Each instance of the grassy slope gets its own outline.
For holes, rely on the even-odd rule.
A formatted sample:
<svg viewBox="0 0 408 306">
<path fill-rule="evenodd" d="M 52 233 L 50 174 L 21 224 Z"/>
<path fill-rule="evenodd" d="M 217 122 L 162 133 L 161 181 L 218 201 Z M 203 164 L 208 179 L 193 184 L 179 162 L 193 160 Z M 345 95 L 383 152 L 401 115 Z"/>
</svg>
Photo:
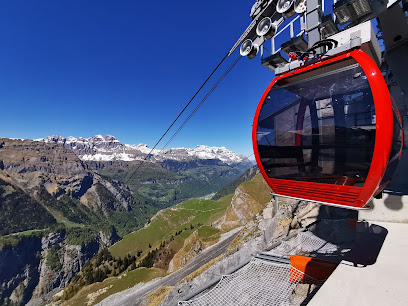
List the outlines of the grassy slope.
<svg viewBox="0 0 408 306">
<path fill-rule="evenodd" d="M 30 230 L 46 228 L 56 224 L 57 222 L 53 216 L 41 205 L 30 197 L 19 188 L 1 179 L 0 180 L 0 236 Z"/>
<path fill-rule="evenodd" d="M 257 166 L 255 166 L 250 169 L 249 169 L 243 174 L 238 178 L 226 185 L 215 194 L 212 198 L 212 200 L 217 200 L 226 195 L 233 193 L 240 184 L 247 181 L 252 180 L 254 176 L 258 173 L 259 173 L 259 170 Z"/>
<path fill-rule="evenodd" d="M 199 237 L 205 241 L 209 241 L 218 240 L 221 233 L 221 231 L 210 226 L 211 223 L 221 217 L 225 212 L 232 199 L 232 194 L 217 201 L 203 200 L 190 200 L 182 203 L 173 208 L 165 209 L 155 216 L 149 225 L 145 228 L 125 236 L 123 240 L 112 246 L 109 250 L 114 257 L 123 257 L 129 253 L 134 256 L 138 250 L 149 251 L 149 242 L 154 249 L 164 240 L 168 239 L 178 231 L 183 230 L 180 234 L 174 236 L 174 240 L 170 242 L 169 247 L 176 251 L 180 250 L 183 246 L 185 241 L 193 232 L 197 230 Z M 82 289 L 72 298 L 62 305 L 85 305 L 92 300 L 92 305 L 99 302 L 108 296 L 129 288 L 141 282 L 146 282 L 157 277 L 161 277 L 166 275 L 166 271 L 156 268 L 141 268 L 128 272 L 126 272 L 118 277 L 111 277 L 101 282 L 86 286 Z M 198 229 L 190 229 L 190 225 L 195 225 L 199 223 L 205 225 Z M 95 298 L 90 300 L 93 294 Z"/>
<path fill-rule="evenodd" d="M 179 170 L 177 172 L 171 171 L 158 164 L 145 163 L 140 169 L 136 175 L 130 176 L 134 169 L 133 167 L 125 170 L 113 167 L 111 168 L 107 167 L 97 172 L 103 175 L 122 181 L 126 181 L 133 193 L 135 198 L 147 199 L 158 208 L 165 208 L 176 204 L 187 199 L 200 197 L 209 194 L 218 190 L 223 186 L 241 175 L 244 169 L 237 168 L 231 169 L 231 167 L 224 165 L 200 165 L 191 169 Z M 208 181 L 213 181 L 209 185 Z"/>
<path fill-rule="evenodd" d="M 198 237 L 204 242 L 206 242 L 215 241 L 219 239 L 221 234 L 221 230 L 218 229 L 210 226 L 203 226 L 198 229 Z"/>
<path fill-rule="evenodd" d="M 149 251 L 149 242 L 152 246 L 152 249 L 158 247 L 163 240 L 167 240 L 173 235 L 175 239 L 169 243 L 169 247 L 176 251 L 180 250 L 184 245 L 185 240 L 196 231 L 200 240 L 204 242 L 212 242 L 218 240 L 222 232 L 221 230 L 211 227 L 211 223 L 223 216 L 230 205 L 233 195 L 231 194 L 217 201 L 196 199 L 183 202 L 173 208 L 169 208 L 161 211 L 152 219 L 150 224 L 145 228 L 130 234 L 110 248 L 109 250 L 114 257 L 123 257 L 129 253 L 132 255 L 136 254 L 137 250 Z M 127 276 L 111 277 L 100 283 L 93 284 L 85 287 L 76 295 L 63 305 L 74 305 L 85 304 L 88 300 L 87 295 L 90 294 L 100 292 L 94 303 L 98 302 L 112 294 L 126 289 L 140 282 L 144 282 L 160 276 L 165 276 L 165 271 L 155 268 L 140 268 L 124 274 Z M 263 206 L 270 200 L 269 188 L 263 179 L 261 175 L 257 175 L 251 180 L 240 185 L 256 202 Z M 196 229 L 190 229 L 190 225 L 195 225 L 199 223 L 204 225 Z M 207 269 L 211 264 L 204 266 L 201 272 Z M 182 229 L 183 231 L 175 237 L 174 234 Z"/>
<path fill-rule="evenodd" d="M 209 225 L 213 222 L 221 217 L 230 203 L 232 194 L 216 201 L 196 199 L 183 202 L 173 208 L 169 208 L 162 211 L 155 216 L 147 227 L 124 237 L 121 241 L 112 246 L 109 250 L 114 257 L 122 257 L 128 254 L 136 255 L 138 250 L 144 251 L 149 249 L 149 244 L 154 248 L 164 240 L 168 239 L 178 231 L 190 228 L 190 225 L 196 225 L 199 223 L 205 225 Z M 181 245 L 189 231 L 184 231 L 179 235 L 170 243 Z"/>
<path fill-rule="evenodd" d="M 245 192 L 249 194 L 256 202 L 261 204 L 264 205 L 270 201 L 272 197 L 270 194 L 271 189 L 270 188 L 265 181 L 261 174 L 257 174 L 252 180 L 242 183 L 240 186 L 245 189 Z"/>
<path fill-rule="evenodd" d="M 62 305 L 66 306 L 75 305 L 85 305 L 89 302 L 91 297 L 94 296 L 92 305 L 97 303 L 101 301 L 105 298 L 113 294 L 127 289 L 141 282 L 147 282 L 155 278 L 165 276 L 166 274 L 163 270 L 154 268 L 146 269 L 148 268 L 140 268 L 121 275 L 120 277 L 111 277 L 106 279 L 102 282 L 95 283 L 91 285 L 85 287 L 78 292 L 73 298 L 62 304 Z"/>
<path fill-rule="evenodd" d="M 193 230 L 186 230 L 188 231 L 184 231 L 180 234 L 175 237 L 173 241 L 170 242 L 169 247 L 170 248 L 176 251 L 180 250 L 183 246 L 184 245 L 184 241 L 195 231 Z"/>
</svg>

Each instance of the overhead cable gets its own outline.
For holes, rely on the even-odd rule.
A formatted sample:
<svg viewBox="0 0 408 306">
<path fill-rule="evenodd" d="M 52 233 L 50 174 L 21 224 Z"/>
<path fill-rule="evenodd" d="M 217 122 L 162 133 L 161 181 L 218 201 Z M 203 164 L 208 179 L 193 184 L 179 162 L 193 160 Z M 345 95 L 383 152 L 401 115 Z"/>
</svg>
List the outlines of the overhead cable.
<svg viewBox="0 0 408 306">
<path fill-rule="evenodd" d="M 228 54 L 226 54 L 216 67 L 201 86 L 179 114 L 154 146 L 134 170 L 129 177 L 125 182 L 126 185 L 132 178 L 151 154 L 157 146 L 162 140 L 169 131 L 191 103 L 209 80 L 228 56 Z M 230 66 L 219 79 L 217 82 L 210 90 L 198 105 L 189 116 L 183 123 L 181 127 L 176 131 L 171 138 L 161 150 L 159 153 L 168 145 L 181 130 L 185 125 L 198 110 L 211 94 L 215 90 L 219 84 L 226 76 L 231 70 L 239 60 L 240 56 Z"/>
<path fill-rule="evenodd" d="M 218 80 L 214 86 L 212 87 L 206 95 L 191 113 L 189 116 L 183 123 L 170 139 L 164 146 L 161 151 L 165 149 L 173 140 L 177 135 L 184 127 L 187 123 L 194 115 L 208 98 L 228 74 L 237 63 L 242 57 L 239 55 L 230 66 Z"/>
</svg>

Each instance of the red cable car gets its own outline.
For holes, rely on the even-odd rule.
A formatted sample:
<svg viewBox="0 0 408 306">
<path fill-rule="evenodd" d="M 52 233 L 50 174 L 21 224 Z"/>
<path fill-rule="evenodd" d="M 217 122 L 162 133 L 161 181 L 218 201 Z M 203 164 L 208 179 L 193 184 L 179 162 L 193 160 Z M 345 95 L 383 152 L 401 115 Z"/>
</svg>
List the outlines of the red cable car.
<svg viewBox="0 0 408 306">
<path fill-rule="evenodd" d="M 374 61 L 367 54 L 360 50 L 354 50 L 332 58 L 328 58 L 276 77 L 268 87 L 263 95 L 256 111 L 253 127 L 253 144 L 256 160 L 261 172 L 275 195 L 311 201 L 329 205 L 355 209 L 363 208 L 375 196 L 381 192 L 390 179 L 400 159 L 402 147 L 402 128 L 400 115 L 390 96 L 384 77 Z"/>
</svg>

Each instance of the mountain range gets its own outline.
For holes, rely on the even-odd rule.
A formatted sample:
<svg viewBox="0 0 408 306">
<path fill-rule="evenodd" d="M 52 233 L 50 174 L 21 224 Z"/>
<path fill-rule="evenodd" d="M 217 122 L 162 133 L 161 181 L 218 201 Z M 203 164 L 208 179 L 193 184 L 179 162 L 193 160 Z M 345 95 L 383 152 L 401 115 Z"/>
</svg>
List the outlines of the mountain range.
<svg viewBox="0 0 408 306">
<path fill-rule="evenodd" d="M 239 163 L 245 162 L 245 156 L 239 155 L 223 147 L 211 147 L 203 145 L 198 145 L 194 148 L 174 148 L 162 150 L 151 150 L 147 145 L 143 144 L 129 145 L 131 144 L 123 144 L 112 135 L 98 135 L 88 138 L 84 138 L 80 137 L 76 138 L 71 136 L 67 138 L 57 135 L 35 140 L 50 144 L 55 143 L 60 144 L 76 153 L 81 160 L 86 161 L 138 161 L 143 160 L 149 153 L 148 160 L 152 162 L 163 162 L 167 160 L 181 161 L 198 160 L 219 160 L 228 165 L 233 165 Z"/>
<path fill-rule="evenodd" d="M 176 204 L 186 199 L 200 197 L 216 192 L 225 185 L 239 177 L 244 171 L 253 166 L 251 161 L 223 147 L 211 147 L 203 145 L 199 145 L 194 148 L 174 148 L 163 150 L 153 150 L 144 144 L 123 144 L 112 135 L 96 135 L 89 138 L 77 137 L 70 137 L 66 138 L 58 135 L 34 140 L 47 145 L 59 145 L 76 154 L 86 168 L 105 177 L 122 182 L 126 182 L 136 200 L 140 203 L 148 203 L 160 209 Z"/>
<path fill-rule="evenodd" d="M 100 175 L 91 169 L 72 151 L 58 144 L 49 144 L 37 141 L 0 138 L 0 305 L 24 305 L 32 299 L 37 299 L 51 293 L 52 289 L 65 286 L 81 268 L 83 264 L 95 255 L 99 249 L 110 245 L 119 239 L 120 235 L 145 224 L 156 210 L 142 201 L 135 199 L 127 186 L 122 183 Z"/>
<path fill-rule="evenodd" d="M 49 299 L 57 288 L 65 287 L 86 262 L 100 250 L 111 245 L 125 234 L 146 224 L 157 211 L 191 198 L 201 197 L 215 192 L 240 176 L 252 164 L 236 154 L 224 148 L 201 146 L 191 149 L 179 148 L 153 152 L 139 170 L 135 171 L 150 149 L 145 145 L 133 145 L 121 144 L 115 137 L 98 135 L 87 139 L 80 138 L 52 136 L 36 140 L 0 138 L 0 304 L 11 304 L 22 305 L 28 303 L 37 304 Z"/>
</svg>

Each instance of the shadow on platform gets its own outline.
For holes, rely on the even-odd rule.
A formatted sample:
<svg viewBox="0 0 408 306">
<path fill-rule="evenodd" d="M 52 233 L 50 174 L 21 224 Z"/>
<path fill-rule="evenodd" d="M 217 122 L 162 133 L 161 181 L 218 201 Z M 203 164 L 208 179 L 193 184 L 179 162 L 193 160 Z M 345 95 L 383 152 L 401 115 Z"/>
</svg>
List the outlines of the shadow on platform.
<svg viewBox="0 0 408 306">
<path fill-rule="evenodd" d="M 363 221 L 358 221 L 358 212 L 351 210 L 327 206 L 320 206 L 318 219 L 321 220 L 311 232 L 325 241 L 338 247 L 337 251 L 327 256 L 315 256 L 319 258 L 337 262 L 344 260 L 355 266 L 360 267 L 371 265 L 375 263 L 380 252 L 383 244 L 388 233 L 387 229 L 381 226 Z M 330 221 L 325 223 L 325 220 Z"/>
<path fill-rule="evenodd" d="M 363 267 L 375 264 L 382 247 L 384 243 L 386 237 L 388 233 L 388 230 L 381 226 L 374 224 L 369 225 L 367 222 L 359 222 L 356 229 L 357 233 L 355 242 L 350 252 L 345 255 L 344 260 L 349 262 L 358 267 Z"/>
</svg>

